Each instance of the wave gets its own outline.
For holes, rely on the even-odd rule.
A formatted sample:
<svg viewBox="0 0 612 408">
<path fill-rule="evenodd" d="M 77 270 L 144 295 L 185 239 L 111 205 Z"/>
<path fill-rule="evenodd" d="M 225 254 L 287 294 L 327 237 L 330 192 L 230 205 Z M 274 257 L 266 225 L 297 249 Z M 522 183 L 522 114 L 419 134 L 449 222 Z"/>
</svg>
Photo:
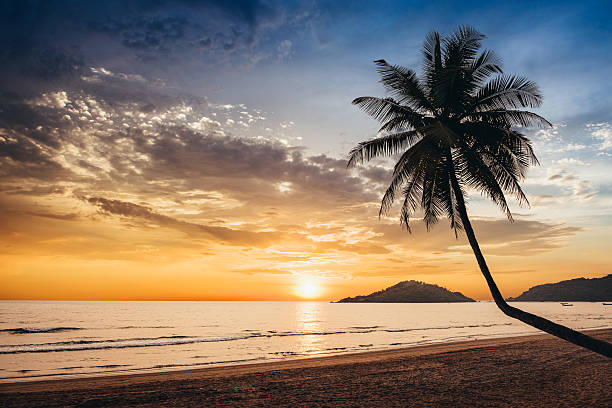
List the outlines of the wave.
<svg viewBox="0 0 612 408">
<path fill-rule="evenodd" d="M 95 350 L 129 348 L 145 347 L 166 346 L 210 342 L 216 342 L 237 340 L 247 338 L 252 336 L 235 336 L 223 337 L 197 338 L 180 336 L 176 337 L 173 336 L 169 338 L 167 337 L 145 339 L 127 340 L 119 340 L 81 341 L 54 343 L 23 345 L 0 346 L 0 354 L 40 353 L 51 352 L 74 351 Z"/>
<path fill-rule="evenodd" d="M 159 328 L 164 329 L 171 329 L 175 327 L 171 326 L 122 326 L 120 327 L 115 328 L 118 329 L 155 329 Z"/>
<path fill-rule="evenodd" d="M 0 354 L 41 353 L 50 352 L 73 351 L 94 350 L 145 347 L 166 346 L 200 343 L 242 340 L 254 338 L 295 336 L 314 335 L 331 335 L 345 332 L 337 332 L 289 332 L 273 334 L 254 333 L 246 335 L 211 337 L 175 336 L 166 336 L 151 338 L 121 339 L 97 340 L 82 340 L 62 342 L 35 344 L 0 345 Z"/>
<path fill-rule="evenodd" d="M 20 334 L 43 333 L 50 333 L 68 331 L 81 330 L 85 330 L 84 328 L 76 327 L 62 327 L 40 328 L 24 328 L 16 328 L 0 329 L 0 332 L 5 332 L 13 334 Z M 110 327 L 106 329 L 118 330 L 129 329 L 173 329 L 173 326 L 123 326 L 119 327 Z"/>
<path fill-rule="evenodd" d="M 82 328 L 74 327 L 54 327 L 50 328 L 20 328 L 0 329 L 0 332 L 7 332 L 13 334 L 22 334 L 43 333 L 53 333 L 58 332 L 69 331 L 82 330 Z"/>
<path fill-rule="evenodd" d="M 155 370 L 171 368 L 186 367 L 191 367 L 243 363 L 266 360 L 265 356 L 252 358 L 227 360 L 180 364 L 163 364 L 146 367 L 122 368 L 120 367 L 132 367 L 129 365 L 114 364 L 83 367 L 68 367 L 64 369 L 81 368 L 85 369 L 92 368 L 102 368 L 106 370 L 74 372 L 62 372 L 42 374 L 38 374 L 15 376 L 0 377 L 0 380 L 9 380 L 27 378 L 38 378 L 55 377 L 68 376 L 72 377 L 80 375 L 89 376 L 96 374 L 107 374 L 117 372 L 123 373 L 136 372 L 146 372 L 149 370 Z M 20 370 L 16 372 L 24 374 L 28 372 L 35 372 L 40 370 Z"/>
<path fill-rule="evenodd" d="M 436 327 L 410 328 L 406 329 L 385 329 L 381 331 L 383 331 L 392 333 L 401 332 L 419 331 L 432 330 L 446 330 L 450 329 L 473 328 L 487 327 L 504 326 L 508 326 L 514 323 L 500 323 L 498 324 L 491 324 L 469 325 L 442 326 Z"/>
<path fill-rule="evenodd" d="M 81 340 L 34 344 L 0 345 L 0 354 L 40 353 L 55 352 L 113 349 L 147 347 L 168 346 L 199 343 L 235 341 L 257 338 L 285 337 L 290 336 L 324 336 L 340 334 L 355 334 L 370 333 L 376 331 L 394 333 L 433 330 L 502 326 L 510 325 L 513 323 L 504 323 L 500 324 L 464 325 L 397 329 L 366 329 L 308 332 L 249 332 L 241 335 L 209 337 L 203 337 L 179 335 L 147 338 L 114 339 L 102 340 Z"/>
<path fill-rule="evenodd" d="M 63 341 L 59 342 L 37 343 L 24 343 L 20 344 L 6 345 L 6 347 L 25 347 L 48 346 L 54 346 L 77 345 L 82 345 L 104 343 L 114 343 L 134 341 L 142 341 L 164 339 L 174 339 L 189 338 L 193 338 L 194 336 L 175 335 L 173 336 L 163 336 L 152 338 L 139 338 L 117 339 L 93 340 L 83 340 Z"/>
</svg>

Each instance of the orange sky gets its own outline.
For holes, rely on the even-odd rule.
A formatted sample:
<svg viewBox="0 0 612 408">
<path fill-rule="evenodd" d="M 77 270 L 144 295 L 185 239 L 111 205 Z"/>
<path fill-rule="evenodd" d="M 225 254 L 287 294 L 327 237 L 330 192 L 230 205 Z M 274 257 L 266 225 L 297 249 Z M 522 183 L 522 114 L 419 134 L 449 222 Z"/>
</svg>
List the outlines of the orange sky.
<svg viewBox="0 0 612 408">
<path fill-rule="evenodd" d="M 180 100 L 157 111 L 135 113 L 133 104 L 111 105 L 82 93 L 56 92 L 25 101 L 25 106 L 43 124 L 36 128 L 1 128 L 4 145 L 25 151 L 17 159 L 5 158 L 0 164 L 3 176 L 0 193 L 0 299 L 111 299 L 298 300 L 305 284 L 317 287 L 315 299 L 330 300 L 372 292 L 410 278 L 435 283 L 477 299 L 490 298 L 470 248 L 462 237 L 457 241 L 444 219 L 428 233 L 418 219 L 413 222 L 413 235 L 402 230 L 396 218 L 378 218 L 379 201 L 388 179 L 391 162 L 382 161 L 349 170 L 343 157 L 309 153 L 303 148 L 271 138 L 236 138 L 226 124 L 233 110 L 187 105 Z M 471 196 L 469 210 L 484 253 L 505 296 L 515 296 L 533 285 L 576 277 L 595 277 L 610 273 L 608 246 L 611 227 L 598 215 L 608 198 L 599 198 L 581 178 L 544 165 L 531 173 L 525 184 L 533 207 L 515 209 L 516 222 L 510 224 L 491 203 L 478 196 Z M 38 131 L 57 136 L 57 146 L 45 147 L 33 137 Z M 239 107 L 242 117 L 252 114 Z M 546 149 L 539 134 L 537 144 Z M 548 189 L 552 194 L 534 193 Z"/>
<path fill-rule="evenodd" d="M 86 175 L 77 181 L 6 186 L 0 197 L 1 208 L 0 299 L 243 300 L 300 300 L 300 287 L 307 283 L 319 288 L 316 299 L 329 300 L 369 293 L 408 278 L 438 284 L 480 300 L 490 297 L 465 239 L 456 240 L 444 220 L 428 233 L 419 221 L 415 221 L 411 235 L 402 230 L 395 219 L 377 219 L 378 193 L 382 183 L 363 175 L 366 171 L 345 169 L 343 160 L 294 154 L 274 163 L 263 161 L 261 167 L 271 166 L 273 171 L 228 177 L 194 178 L 199 185 L 183 186 L 179 180 L 168 181 L 167 194 L 141 192 L 143 180 L 99 193 L 100 198 L 80 191 L 100 181 Z M 569 222 L 540 220 L 524 210 L 513 224 L 498 216 L 473 217 L 474 226 L 492 270 L 505 296 L 515 296 L 532 285 L 580 276 L 593 277 L 609 273 L 606 239 L 611 234 L 608 227 L 580 227 Z M 288 149 L 273 144 L 257 146 L 273 156 Z M 472 207 L 496 212 L 492 206 L 477 200 Z"/>
</svg>

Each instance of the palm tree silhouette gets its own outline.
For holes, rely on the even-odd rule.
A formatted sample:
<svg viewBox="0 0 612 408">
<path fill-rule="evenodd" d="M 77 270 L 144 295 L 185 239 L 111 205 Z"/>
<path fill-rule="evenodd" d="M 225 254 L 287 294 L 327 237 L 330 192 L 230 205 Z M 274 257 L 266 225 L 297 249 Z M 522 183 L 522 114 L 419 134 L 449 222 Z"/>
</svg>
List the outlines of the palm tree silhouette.
<svg viewBox="0 0 612 408">
<path fill-rule="evenodd" d="M 403 197 L 399 221 L 410 232 L 409 219 L 417 209 L 422 209 L 427 230 L 445 214 L 456 234 L 464 230 L 496 304 L 505 314 L 546 332 L 612 358 L 612 345 L 507 304 L 492 277 L 479 246 L 468 216 L 465 201 L 466 189 L 473 189 L 486 195 L 513 221 L 504 193 L 515 196 L 521 206 L 529 203 L 519 184 L 530 165 L 538 164 L 529 139 L 518 130 L 517 126 L 552 126 L 547 120 L 537 114 L 521 109 L 539 107 L 542 97 L 536 84 L 524 77 L 503 74 L 500 60 L 490 49 L 478 54 L 484 35 L 468 25 L 457 28 L 452 35 L 443 38 L 434 30 L 427 35 L 423 46 L 424 74 L 420 79 L 412 69 L 389 64 L 384 60 L 374 61 L 389 97 L 359 97 L 351 102 L 382 123 L 379 137 L 360 143 L 350 152 L 348 167 L 376 157 L 401 154 L 395 166 L 390 184 L 383 197 L 379 215 L 387 214 L 397 196 Z"/>
</svg>

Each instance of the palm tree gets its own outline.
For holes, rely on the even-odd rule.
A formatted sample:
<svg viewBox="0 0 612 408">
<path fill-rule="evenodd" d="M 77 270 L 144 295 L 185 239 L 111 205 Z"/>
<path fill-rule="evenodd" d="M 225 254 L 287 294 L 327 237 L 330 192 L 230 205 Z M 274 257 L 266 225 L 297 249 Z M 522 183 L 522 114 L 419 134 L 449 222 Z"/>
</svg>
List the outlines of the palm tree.
<svg viewBox="0 0 612 408">
<path fill-rule="evenodd" d="M 500 60 L 490 49 L 478 54 L 484 36 L 472 27 L 464 26 L 456 29 L 452 35 L 442 38 L 438 32 L 432 31 L 426 37 L 423 49 L 424 65 L 421 79 L 412 69 L 389 64 L 384 60 L 374 61 L 389 97 L 383 98 L 369 96 L 357 98 L 351 102 L 382 123 L 378 137 L 358 144 L 350 153 L 348 167 L 376 157 L 399 155 L 390 184 L 383 197 L 379 215 L 387 214 L 397 196 L 402 196 L 400 222 L 410 232 L 409 219 L 418 209 L 422 209 L 427 230 L 443 215 L 447 217 L 456 236 L 461 229 L 465 232 L 496 305 L 507 315 L 541 330 L 612 358 L 612 345 L 507 304 L 492 277 L 478 243 L 467 213 L 465 198 L 467 190 L 476 190 L 489 197 L 505 213 L 509 220 L 513 219 L 504 194 L 510 194 L 518 199 L 519 204 L 528 205 L 528 201 L 519 183 L 524 177 L 529 166 L 538 164 L 530 140 L 516 127 L 551 126 L 547 119 L 521 108 L 538 107 L 543 99 L 536 84 L 524 77 L 503 74 Z"/>
</svg>

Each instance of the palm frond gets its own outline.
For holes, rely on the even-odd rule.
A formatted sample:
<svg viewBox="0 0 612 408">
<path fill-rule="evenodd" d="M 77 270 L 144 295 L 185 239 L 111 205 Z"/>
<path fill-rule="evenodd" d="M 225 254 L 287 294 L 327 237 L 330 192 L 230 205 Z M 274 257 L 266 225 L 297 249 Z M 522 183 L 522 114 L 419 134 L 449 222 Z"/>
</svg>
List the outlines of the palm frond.
<svg viewBox="0 0 612 408">
<path fill-rule="evenodd" d="M 529 205 L 528 200 L 521 188 L 519 182 L 525 178 L 527 169 L 530 164 L 530 157 L 524 154 L 523 150 L 518 151 L 505 143 L 507 139 L 493 147 L 483 143 L 473 145 L 473 149 L 479 154 L 482 161 L 492 172 L 503 191 L 513 195 L 521 205 Z"/>
<path fill-rule="evenodd" d="M 402 105 L 393 99 L 391 98 L 383 98 L 367 96 L 355 98 L 352 102 L 352 104 L 356 105 L 366 113 L 375 119 L 383 123 L 391 119 L 401 117 L 413 124 L 413 128 L 419 126 L 422 122 L 423 116 L 407 106 Z"/>
<path fill-rule="evenodd" d="M 430 101 L 428 100 L 416 74 L 412 69 L 406 68 L 401 66 L 388 64 L 384 59 L 374 61 L 378 68 L 377 70 L 381 77 L 381 81 L 391 96 L 397 99 L 400 104 L 407 105 L 416 110 L 432 111 L 432 107 Z"/>
<path fill-rule="evenodd" d="M 441 36 L 437 31 L 433 30 L 426 35 L 423 45 L 423 52 L 422 50 L 425 71 L 434 70 L 438 67 L 441 67 Z"/>
<path fill-rule="evenodd" d="M 540 164 L 534 152 L 532 142 L 525 136 L 521 133 L 514 130 L 512 130 L 507 133 L 508 140 L 506 143 L 512 150 L 515 155 L 520 155 L 525 157 L 527 165 L 535 166 Z"/>
<path fill-rule="evenodd" d="M 460 148 L 453 151 L 453 160 L 455 164 L 456 171 L 459 182 L 469 187 L 473 188 L 487 196 L 504 212 L 509 220 L 513 221 L 512 215 L 505 198 L 504 193 L 495 176 L 495 175 L 482 159 L 480 155 L 472 149 L 466 148 Z"/>
<path fill-rule="evenodd" d="M 347 167 L 351 167 L 364 161 L 368 161 L 374 157 L 385 156 L 391 156 L 404 150 L 414 144 L 421 136 L 415 131 L 406 131 L 383 136 L 361 143 L 350 151 Z"/>
<path fill-rule="evenodd" d="M 431 171 L 427 172 L 422 184 L 422 188 L 421 207 L 424 213 L 423 222 L 424 220 L 428 232 L 432 226 L 438 222 L 438 218 L 443 212 L 441 203 L 439 197 L 436 193 L 437 189 L 437 183 L 439 179 L 440 166 L 430 166 Z"/>
<path fill-rule="evenodd" d="M 430 158 L 432 151 L 431 141 L 427 139 L 421 139 L 404 152 L 395 165 L 391 182 L 386 191 L 381 201 L 381 206 L 379 212 L 379 216 L 386 215 L 394 202 L 396 194 L 405 184 L 411 181 L 416 182 L 425 170 L 427 165 L 427 160 L 431 161 Z"/>
<path fill-rule="evenodd" d="M 472 67 L 482 39 L 485 37 L 471 26 L 460 26 L 451 36 L 444 38 L 444 58 L 443 67 L 437 70 L 436 81 L 437 86 L 433 93 L 437 104 L 445 106 L 443 110 L 446 114 L 462 112 L 471 101 L 474 90 L 479 84 L 474 80 Z M 483 59 L 489 58 L 490 63 L 494 57 L 486 55 Z M 483 66 L 483 72 L 487 68 Z"/>
<path fill-rule="evenodd" d="M 553 126 L 550 122 L 541 116 L 529 111 L 502 109 L 496 109 L 492 110 L 471 112 L 472 113 L 462 116 L 463 119 L 475 122 L 486 122 L 498 126 L 510 127 L 515 126 L 529 127 L 533 126 L 544 127 L 549 127 Z"/>
<path fill-rule="evenodd" d="M 494 155 L 500 153 L 500 148 L 508 149 L 524 169 L 532 165 L 538 165 L 539 161 L 535 155 L 530 140 L 520 132 L 503 126 L 501 127 L 485 122 L 472 122 L 462 124 L 462 128 L 465 136 L 473 137 L 474 141 L 465 143 L 471 143 L 481 149 L 486 149 Z"/>
<path fill-rule="evenodd" d="M 417 177 L 412 181 L 407 183 L 402 193 L 404 198 L 400 212 L 400 223 L 409 233 L 411 230 L 409 223 L 410 218 L 415 211 L 418 207 L 418 197 L 421 196 L 421 187 L 422 183 Z"/>
<path fill-rule="evenodd" d="M 502 160 L 506 159 L 506 155 L 516 163 L 517 170 L 523 179 L 526 175 L 527 169 L 532 165 L 538 165 L 539 163 L 534 153 L 530 141 L 523 135 L 519 132 L 508 130 L 505 136 L 495 150 L 489 148 L 489 152 Z M 488 148 L 488 146 L 483 145 L 482 148 Z"/>
<path fill-rule="evenodd" d="M 426 89 L 428 98 L 439 111 L 439 99 L 438 95 L 440 91 L 439 78 L 443 68 L 442 59 L 441 38 L 439 33 L 435 31 L 432 31 L 426 36 L 423 48 L 423 67 L 425 74 Z"/>
<path fill-rule="evenodd" d="M 492 173 L 503 191 L 513 195 L 521 206 L 525 205 L 529 207 L 529 202 L 518 182 L 524 179 L 524 172 L 521 166 L 516 166 L 515 162 L 510 154 L 503 154 L 491 155 L 487 152 L 482 152 L 481 155 L 483 159 L 483 162 L 488 162 L 487 164 Z"/>
<path fill-rule="evenodd" d="M 436 194 L 448 219 L 450 224 L 450 228 L 454 230 L 455 236 L 458 237 L 458 231 L 462 230 L 463 228 L 459 211 L 457 199 L 454 193 L 450 179 L 450 172 L 448 168 L 448 164 L 445 159 L 444 164 L 444 171 L 439 172 L 438 175 L 439 179 L 436 185 Z M 465 194 L 462 190 L 458 193 Z"/>
<path fill-rule="evenodd" d="M 501 59 L 491 50 L 484 50 L 477 59 L 474 60 L 471 66 L 471 75 L 476 85 L 480 85 L 484 84 L 487 78 L 494 74 L 503 74 L 502 63 Z"/>
<path fill-rule="evenodd" d="M 481 45 L 481 40 L 485 38 L 485 36 L 469 25 L 457 27 L 454 34 L 444 39 L 444 64 L 446 67 L 453 66 L 466 66 L 475 57 L 477 52 Z"/>
<path fill-rule="evenodd" d="M 523 108 L 532 108 L 540 106 L 542 100 L 542 96 L 537 85 L 523 76 L 501 75 L 491 80 L 476 93 L 474 102 L 471 108 L 476 111 L 481 111 L 494 109 Z"/>
</svg>

